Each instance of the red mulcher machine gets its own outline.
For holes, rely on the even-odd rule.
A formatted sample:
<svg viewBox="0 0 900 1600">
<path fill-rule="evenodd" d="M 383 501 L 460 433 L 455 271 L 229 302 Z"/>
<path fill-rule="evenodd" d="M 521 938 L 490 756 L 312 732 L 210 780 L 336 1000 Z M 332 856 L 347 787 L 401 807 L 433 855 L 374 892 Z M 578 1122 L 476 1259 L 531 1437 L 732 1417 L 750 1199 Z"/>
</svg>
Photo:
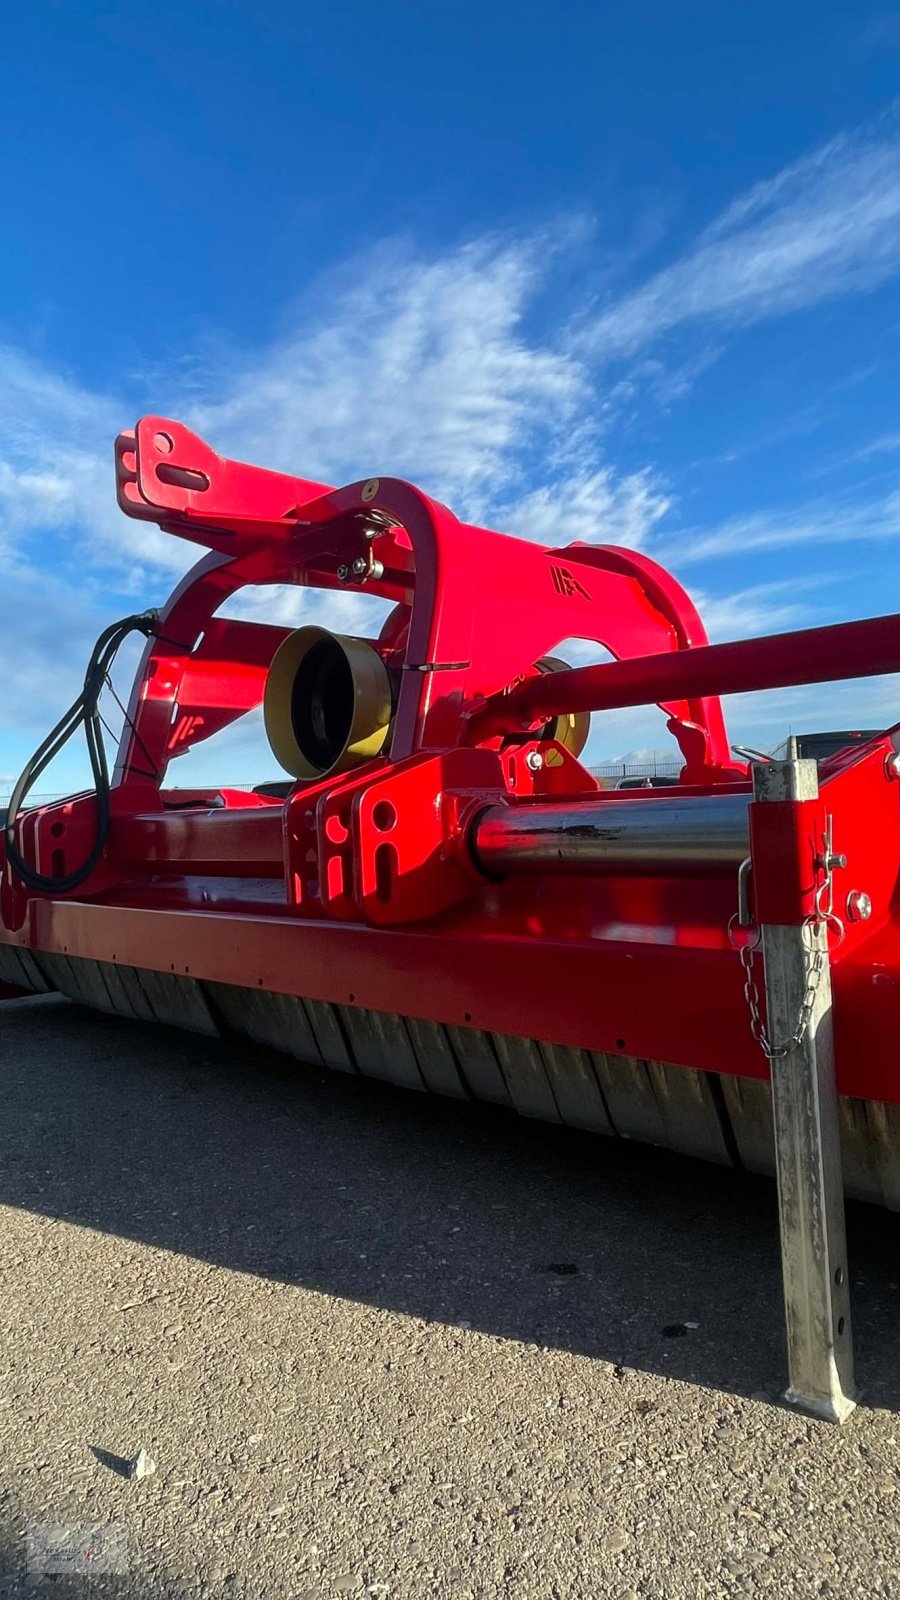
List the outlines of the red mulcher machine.
<svg viewBox="0 0 900 1600">
<path fill-rule="evenodd" d="M 900 1207 L 900 1074 L 896 1061 L 900 995 L 900 759 L 889 731 L 823 762 L 733 760 L 718 695 L 900 670 L 900 616 L 710 647 L 694 605 L 671 576 L 640 553 L 579 542 L 553 549 L 468 525 L 405 481 L 375 477 L 338 489 L 222 458 L 179 423 L 148 417 L 116 442 L 119 505 L 208 551 L 161 609 L 114 624 L 97 641 L 82 694 L 30 763 L 12 796 L 0 862 L 0 976 L 4 998 L 50 990 L 128 1017 L 247 1036 L 303 1059 L 432 1093 L 499 1101 L 524 1114 L 777 1173 L 791 1399 L 822 1418 L 841 1421 L 854 1406 L 843 1192 Z M 685 761 L 679 785 L 666 791 L 605 792 L 579 761 L 591 711 L 659 704 Z M 394 605 L 377 639 L 228 619 L 219 610 L 241 588 L 277 584 L 374 594 Z M 279 793 L 166 788 L 172 761 L 260 704 L 273 753 L 292 778 Z M 96 702 L 119 643 L 134 628 L 147 635 L 112 779 L 107 772 Z M 96 790 L 28 810 L 23 802 L 64 739 L 84 725 Z M 569 669 L 553 653 L 571 637 L 596 642 L 616 660 Z"/>
</svg>

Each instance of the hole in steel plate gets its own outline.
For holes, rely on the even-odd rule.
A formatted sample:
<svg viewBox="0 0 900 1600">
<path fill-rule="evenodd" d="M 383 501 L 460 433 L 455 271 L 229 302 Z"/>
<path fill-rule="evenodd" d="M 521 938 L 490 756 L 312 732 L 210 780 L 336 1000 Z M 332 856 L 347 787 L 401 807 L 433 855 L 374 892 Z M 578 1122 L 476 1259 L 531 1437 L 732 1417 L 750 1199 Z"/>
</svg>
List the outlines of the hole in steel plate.
<svg viewBox="0 0 900 1600">
<path fill-rule="evenodd" d="M 374 865 L 377 897 L 382 903 L 386 903 L 391 899 L 396 861 L 396 852 L 391 844 L 385 843 L 378 846 L 374 854 Z"/>
<path fill-rule="evenodd" d="M 206 474 L 198 470 L 163 463 L 156 466 L 156 475 L 162 483 L 195 492 L 206 492 L 210 486 L 210 480 Z"/>
<path fill-rule="evenodd" d="M 174 443 L 170 435 L 163 432 L 157 432 L 153 438 L 153 443 L 155 448 L 159 454 L 164 455 L 170 454 L 174 447 Z"/>
<path fill-rule="evenodd" d="M 389 801 L 381 800 L 373 807 L 372 820 L 375 828 L 382 832 L 387 831 L 394 827 L 397 819 L 395 808 Z"/>
</svg>

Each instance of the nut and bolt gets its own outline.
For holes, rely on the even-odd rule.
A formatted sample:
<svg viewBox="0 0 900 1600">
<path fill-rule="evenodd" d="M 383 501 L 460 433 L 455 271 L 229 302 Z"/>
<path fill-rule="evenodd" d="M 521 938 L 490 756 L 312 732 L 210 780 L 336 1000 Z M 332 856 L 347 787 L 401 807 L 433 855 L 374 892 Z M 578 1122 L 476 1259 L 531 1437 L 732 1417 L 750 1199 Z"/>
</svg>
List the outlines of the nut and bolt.
<svg viewBox="0 0 900 1600">
<path fill-rule="evenodd" d="M 337 569 L 338 580 L 342 583 L 353 581 L 361 584 L 366 582 L 370 577 L 377 580 L 383 576 L 383 564 L 369 556 L 358 556 L 349 564 L 341 564 Z"/>
<path fill-rule="evenodd" d="M 872 903 L 869 895 L 866 891 L 854 890 L 848 893 L 846 901 L 846 913 L 848 921 L 856 922 L 868 920 L 872 913 Z"/>
<path fill-rule="evenodd" d="M 537 750 L 532 750 L 527 753 L 525 760 L 526 767 L 533 772 L 538 772 L 544 767 L 544 758 L 541 752 Z"/>
</svg>

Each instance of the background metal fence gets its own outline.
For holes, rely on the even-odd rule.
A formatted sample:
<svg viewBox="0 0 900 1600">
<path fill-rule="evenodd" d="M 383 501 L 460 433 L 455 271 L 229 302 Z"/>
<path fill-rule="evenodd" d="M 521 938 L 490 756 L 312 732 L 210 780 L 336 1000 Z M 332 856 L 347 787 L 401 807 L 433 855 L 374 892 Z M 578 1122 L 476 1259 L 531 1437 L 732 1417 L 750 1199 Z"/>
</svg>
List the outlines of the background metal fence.
<svg viewBox="0 0 900 1600">
<path fill-rule="evenodd" d="M 647 763 L 607 763 L 590 767 L 590 772 L 597 778 L 616 782 L 624 778 L 639 778 L 659 776 L 677 777 L 682 768 L 682 763 L 677 761 L 659 761 Z"/>
<path fill-rule="evenodd" d="M 623 762 L 603 763 L 589 767 L 589 771 L 608 787 L 614 785 L 623 778 L 638 778 L 660 776 L 677 777 L 683 764 L 675 760 L 639 763 Z M 64 793 L 38 793 L 29 796 L 26 804 L 28 808 L 49 804 L 67 798 Z M 195 785 L 185 785 L 186 788 L 218 787 L 236 790 L 249 791 L 255 786 L 247 781 L 221 784 Z M 11 786 L 0 787 L 0 810 L 7 805 L 11 794 Z"/>
</svg>

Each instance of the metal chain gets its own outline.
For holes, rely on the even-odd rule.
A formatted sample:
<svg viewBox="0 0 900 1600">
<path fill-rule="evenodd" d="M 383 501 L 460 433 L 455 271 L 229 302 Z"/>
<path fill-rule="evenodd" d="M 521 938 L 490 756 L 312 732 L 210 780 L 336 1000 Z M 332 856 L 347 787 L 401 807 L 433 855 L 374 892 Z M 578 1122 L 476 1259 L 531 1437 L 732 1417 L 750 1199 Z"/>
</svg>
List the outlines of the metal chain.
<svg viewBox="0 0 900 1600">
<path fill-rule="evenodd" d="M 743 993 L 749 1012 L 752 1035 L 769 1061 L 784 1058 L 800 1045 L 810 1021 L 828 957 L 827 931 L 823 944 L 809 942 L 822 928 L 835 930 L 840 941 L 844 934 L 843 924 L 833 909 L 833 866 L 843 864 L 843 858 L 834 855 L 832 844 L 832 818 L 828 815 L 821 853 L 816 858 L 815 867 L 824 875 L 815 892 L 814 911 L 803 923 L 804 938 L 812 958 L 795 1028 L 787 1040 L 776 1044 L 769 1038 L 762 1013 L 762 998 L 756 978 L 755 961 L 761 937 L 758 927 L 755 939 L 739 944 L 734 929 L 753 927 L 748 907 L 748 888 L 749 858 L 742 866 L 739 884 L 739 911 L 729 922 L 728 939 L 738 951 L 744 977 Z"/>
<path fill-rule="evenodd" d="M 752 1034 L 768 1060 L 782 1059 L 793 1051 L 800 1044 L 811 1017 L 825 965 L 825 951 L 820 947 L 812 947 L 812 958 L 805 993 L 799 1010 L 797 1023 L 791 1036 L 784 1043 L 775 1044 L 769 1039 L 761 1011 L 761 997 L 755 974 L 755 957 L 758 944 L 749 944 L 740 948 L 739 956 L 745 976 L 743 992 L 749 1010 Z M 815 929 L 822 925 L 818 919 L 811 917 L 803 927 Z"/>
</svg>

